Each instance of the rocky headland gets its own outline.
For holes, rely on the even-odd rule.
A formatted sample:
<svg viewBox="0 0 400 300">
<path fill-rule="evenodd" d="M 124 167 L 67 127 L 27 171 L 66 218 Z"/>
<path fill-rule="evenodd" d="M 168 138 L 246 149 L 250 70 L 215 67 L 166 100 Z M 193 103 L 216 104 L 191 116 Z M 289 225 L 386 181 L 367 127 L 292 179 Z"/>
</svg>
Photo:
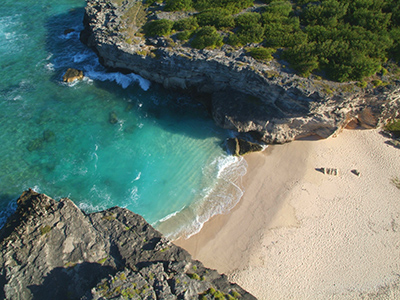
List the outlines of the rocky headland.
<svg viewBox="0 0 400 300">
<path fill-rule="evenodd" d="M 9 218 L 6 224 L 0 231 L 0 246 L 1 250 L 0 265 L 0 299 L 256 299 L 237 285 L 230 283 L 225 276 L 205 267 L 198 261 L 193 260 L 186 251 L 170 242 L 154 229 L 140 216 L 126 209 L 116 207 L 97 213 L 85 214 L 70 199 L 63 199 L 58 202 L 45 195 L 30 190 L 23 193 L 17 201 L 18 205 L 17 211 Z"/>
<path fill-rule="evenodd" d="M 84 24 L 85 28 L 81 35 L 81 40 L 97 52 L 102 63 L 109 68 L 128 70 L 165 87 L 207 95 L 205 103 L 209 108 L 216 123 L 223 128 L 232 129 L 242 133 L 250 133 L 255 140 L 267 143 L 282 143 L 313 135 L 323 138 L 338 134 L 345 126 L 371 128 L 378 127 L 399 116 L 400 83 L 399 78 L 382 75 L 385 85 L 375 85 L 371 82 L 363 89 L 354 82 L 341 83 L 329 81 L 313 75 L 308 78 L 301 77 L 292 72 L 284 61 L 273 60 L 268 62 L 257 60 L 248 55 L 245 48 L 235 48 L 225 45 L 221 48 L 210 50 L 198 50 L 187 46 L 173 36 L 168 37 L 146 38 L 140 31 L 144 19 L 167 19 L 174 20 L 187 17 L 187 13 L 172 13 L 149 10 L 141 0 L 123 1 L 89 0 L 85 11 Z"/>
</svg>

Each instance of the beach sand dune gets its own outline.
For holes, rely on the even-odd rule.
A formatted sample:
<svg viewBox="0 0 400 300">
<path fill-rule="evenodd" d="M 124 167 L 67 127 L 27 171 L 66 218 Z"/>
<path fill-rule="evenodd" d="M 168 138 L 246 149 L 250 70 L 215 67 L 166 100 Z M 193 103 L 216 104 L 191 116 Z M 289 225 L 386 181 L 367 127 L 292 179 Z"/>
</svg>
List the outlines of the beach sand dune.
<svg viewBox="0 0 400 300">
<path fill-rule="evenodd" d="M 289 144 L 272 146 L 262 153 L 252 154 L 246 157 L 249 167 L 243 183 L 245 190 L 242 200 L 230 213 L 212 218 L 199 233 L 186 240 L 180 239 L 175 242 L 185 248 L 197 259 L 201 260 L 205 265 L 224 273 L 259 299 L 400 299 L 400 190 L 393 184 L 392 179 L 400 176 L 400 150 L 386 143 L 387 139 L 376 130 L 345 130 L 338 137 L 315 141 L 296 141 Z M 337 176 L 323 174 L 320 168 L 335 168 L 339 172 Z"/>
</svg>

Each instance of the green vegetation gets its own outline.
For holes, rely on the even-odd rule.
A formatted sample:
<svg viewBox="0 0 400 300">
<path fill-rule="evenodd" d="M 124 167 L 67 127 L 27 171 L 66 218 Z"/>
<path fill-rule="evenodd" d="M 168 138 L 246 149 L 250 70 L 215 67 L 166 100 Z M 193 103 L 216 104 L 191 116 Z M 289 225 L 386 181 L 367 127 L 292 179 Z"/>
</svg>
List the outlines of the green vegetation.
<svg viewBox="0 0 400 300">
<path fill-rule="evenodd" d="M 186 274 L 190 277 L 189 278 L 196 280 L 199 280 L 200 282 L 201 278 L 197 273 L 190 273 L 192 274 Z"/>
<path fill-rule="evenodd" d="M 175 11 L 190 10 L 192 7 L 192 0 L 166 0 L 165 10 L 168 11 Z"/>
<path fill-rule="evenodd" d="M 112 221 L 116 219 L 116 217 L 112 214 L 108 214 L 102 217 L 103 220 Z"/>
<path fill-rule="evenodd" d="M 396 119 L 389 123 L 385 126 L 385 130 L 386 130 L 392 133 L 397 136 L 400 136 L 400 119 Z"/>
<path fill-rule="evenodd" d="M 202 294 L 201 294 L 199 299 L 210 299 L 206 296 L 211 294 L 212 298 L 212 299 L 225 300 L 235 300 L 240 298 L 240 294 L 235 291 L 232 291 L 231 294 L 225 294 L 224 292 L 217 290 L 213 289 L 215 288 L 210 288 L 205 292 Z"/>
<path fill-rule="evenodd" d="M 121 281 L 125 281 L 126 280 L 126 276 L 125 273 L 122 272 L 120 275 L 120 279 Z"/>
<path fill-rule="evenodd" d="M 216 8 L 214 9 L 206 10 L 196 15 L 196 19 L 198 24 L 203 27 L 204 26 L 213 26 L 218 29 L 222 29 L 233 28 L 235 27 L 235 20 L 228 10 L 226 9 L 220 8 Z"/>
<path fill-rule="evenodd" d="M 260 60 L 272 60 L 272 55 L 275 51 L 275 49 L 270 48 L 258 47 L 256 48 L 252 48 L 248 50 L 248 53 L 254 58 Z"/>
<path fill-rule="evenodd" d="M 64 264 L 64 267 L 68 268 L 72 268 L 76 266 L 78 264 L 75 262 L 68 262 Z"/>
<path fill-rule="evenodd" d="M 170 34 L 173 26 L 174 22 L 169 20 L 163 19 L 159 20 L 157 20 L 146 23 L 143 28 L 146 35 L 147 36 L 166 36 Z"/>
<path fill-rule="evenodd" d="M 165 0 L 164 11 L 192 11 L 195 15 L 176 21 L 162 20 L 150 21 L 144 27 L 145 36 L 167 36 L 176 33 L 176 38 L 182 41 L 189 41 L 188 45 L 198 49 L 220 47 L 225 43 L 237 48 L 254 43 L 260 45 L 249 52 L 252 57 L 263 60 L 270 60 L 273 52 L 270 48 L 281 49 L 280 58 L 286 60 L 295 71 L 304 76 L 315 73 L 340 82 L 349 81 L 360 81 L 359 86 L 365 86 L 365 79 L 375 74 L 386 75 L 387 71 L 382 66 L 392 60 L 400 62 L 400 0 L 322 0 L 318 1 L 296 0 L 263 0 L 264 4 L 249 0 Z M 243 10 L 254 5 L 259 7 L 256 12 L 247 12 Z M 130 14 L 137 12 L 140 8 L 134 7 Z M 149 5 L 157 1 L 149 1 Z"/>
<path fill-rule="evenodd" d="M 51 227 L 48 225 L 44 225 L 46 226 L 42 226 L 40 229 L 41 236 L 42 235 L 44 235 L 50 232 L 51 231 Z"/>
<path fill-rule="evenodd" d="M 107 256 L 103 258 L 98 261 L 97 263 L 102 264 L 104 264 L 108 258 L 108 256 Z"/>
<path fill-rule="evenodd" d="M 191 42 L 191 46 L 198 49 L 210 48 L 212 49 L 213 48 L 222 46 L 222 38 L 217 32 L 216 28 L 212 26 L 204 26 L 206 27 L 202 27 L 195 31 L 194 36 Z"/>
</svg>

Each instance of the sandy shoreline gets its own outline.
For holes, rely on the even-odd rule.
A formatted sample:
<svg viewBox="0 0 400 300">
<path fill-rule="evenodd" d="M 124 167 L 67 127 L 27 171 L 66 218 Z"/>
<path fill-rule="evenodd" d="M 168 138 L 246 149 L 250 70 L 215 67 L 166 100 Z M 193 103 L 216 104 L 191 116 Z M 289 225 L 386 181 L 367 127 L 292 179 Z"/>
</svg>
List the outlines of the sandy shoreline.
<svg viewBox="0 0 400 300">
<path fill-rule="evenodd" d="M 270 147 L 264 152 L 247 156 L 248 172 L 244 178 L 245 193 L 241 201 L 230 213 L 214 217 L 205 224 L 201 232 L 188 239 L 175 241 L 207 266 L 222 272 L 260 299 L 400 299 L 400 191 L 390 181 L 395 176 L 400 177 L 400 150 L 385 143 L 386 139 L 375 130 L 365 131 L 345 131 L 336 138 L 317 141 L 298 141 L 287 144 Z M 316 168 L 330 167 L 339 169 L 339 176 L 324 175 Z M 352 169 L 360 171 L 360 176 L 353 174 Z"/>
</svg>

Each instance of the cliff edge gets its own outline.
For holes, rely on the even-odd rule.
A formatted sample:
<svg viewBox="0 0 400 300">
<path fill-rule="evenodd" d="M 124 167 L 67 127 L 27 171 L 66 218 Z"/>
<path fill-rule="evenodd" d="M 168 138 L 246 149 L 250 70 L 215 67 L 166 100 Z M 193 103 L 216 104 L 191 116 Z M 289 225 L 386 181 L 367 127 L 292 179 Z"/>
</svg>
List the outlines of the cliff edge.
<svg viewBox="0 0 400 300">
<path fill-rule="evenodd" d="M 97 52 L 102 63 L 107 67 L 128 70 L 165 87 L 197 92 L 210 95 L 207 102 L 214 119 L 219 126 L 250 134 L 258 140 L 267 143 L 282 143 L 303 137 L 314 135 L 324 138 L 336 134 L 350 123 L 369 128 L 378 127 L 399 116 L 400 82 L 397 78 L 389 78 L 385 86 L 374 86 L 370 84 L 365 88 L 358 87 L 356 82 L 339 83 L 326 80 L 316 76 L 305 78 L 296 75 L 283 61 L 273 60 L 268 62 L 257 60 L 250 56 L 244 48 L 234 48 L 226 44 L 218 49 L 193 49 L 172 36 L 149 38 L 144 37 L 140 30 L 144 19 L 167 19 L 174 20 L 187 17 L 187 13 L 180 14 L 156 11 L 152 11 L 140 0 L 122 1 L 88 0 L 85 11 L 84 22 L 85 28 L 81 34 L 81 40 Z"/>
<path fill-rule="evenodd" d="M 70 199 L 63 199 L 58 202 L 45 195 L 30 190 L 23 193 L 19 199 L 17 211 L 11 216 L 6 224 L 0 231 L 0 283 L 3 288 L 0 292 L 0 299 L 256 299 L 237 285 L 229 283 L 225 276 L 206 268 L 198 261 L 193 260 L 187 252 L 168 241 L 157 231 L 150 226 L 142 217 L 122 208 L 116 207 L 98 213 L 84 214 Z"/>
</svg>

